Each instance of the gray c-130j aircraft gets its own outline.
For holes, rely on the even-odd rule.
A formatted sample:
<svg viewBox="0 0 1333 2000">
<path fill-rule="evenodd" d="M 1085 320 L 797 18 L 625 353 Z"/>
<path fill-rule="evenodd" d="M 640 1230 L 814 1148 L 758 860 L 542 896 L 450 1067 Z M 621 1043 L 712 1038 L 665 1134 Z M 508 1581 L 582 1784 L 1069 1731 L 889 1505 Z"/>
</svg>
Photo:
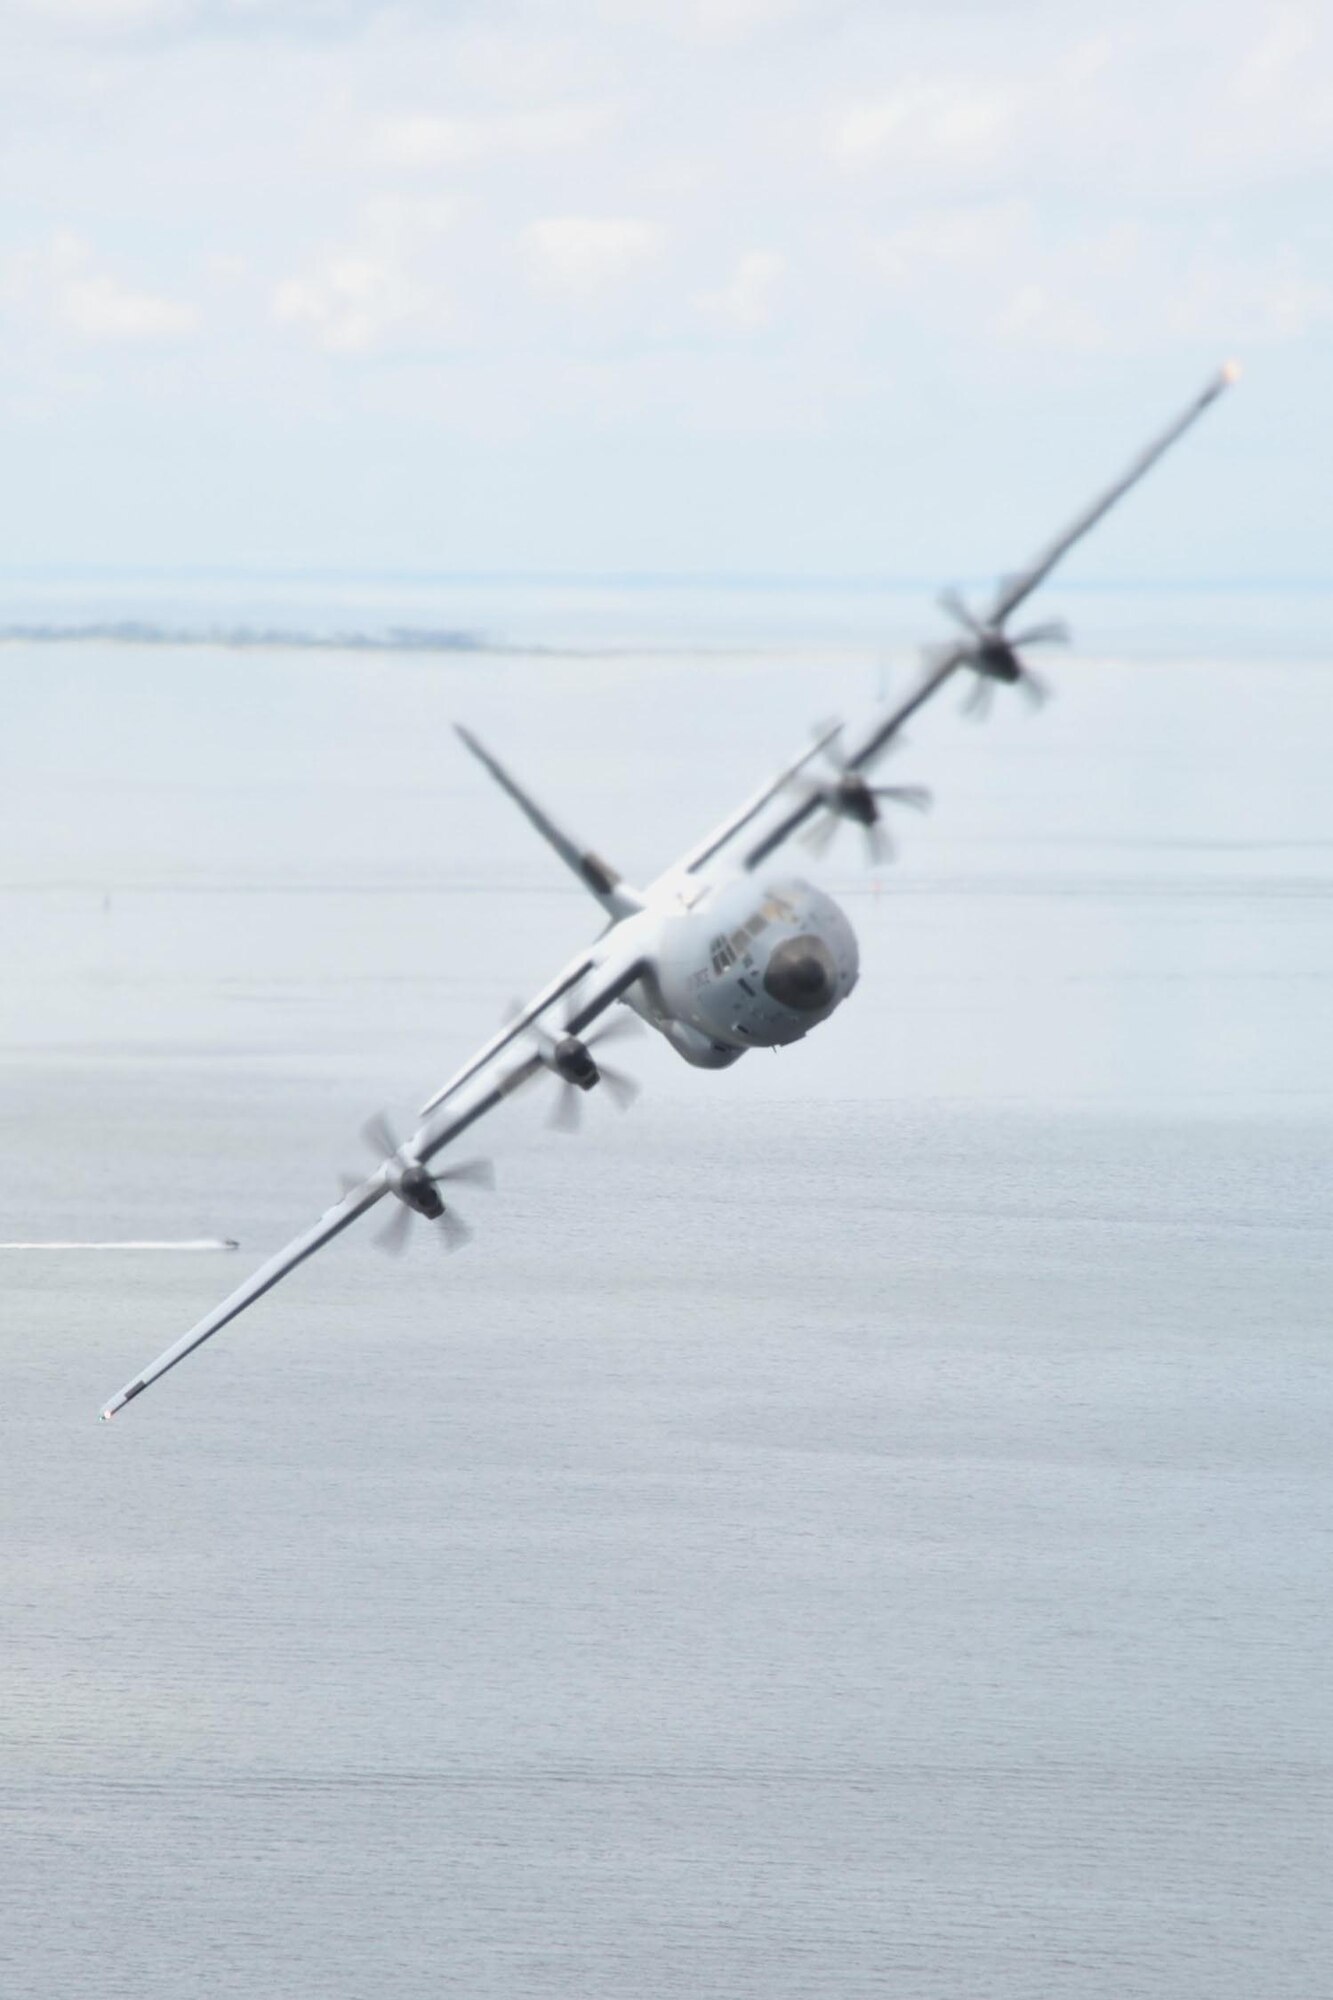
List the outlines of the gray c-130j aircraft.
<svg viewBox="0 0 1333 2000">
<path fill-rule="evenodd" d="M 817 843 L 845 820 L 861 827 L 876 858 L 888 851 L 882 823 L 883 803 L 926 804 L 919 788 L 874 786 L 866 777 L 912 716 L 958 673 L 973 676 L 972 701 L 984 701 L 996 683 L 1041 688 L 1020 657 L 1024 645 L 1068 636 L 1053 622 L 1010 634 L 1008 621 L 1062 559 L 1222 393 L 1239 372 L 1229 363 L 1173 422 L 1024 569 L 1003 581 L 985 612 L 976 616 L 955 592 L 940 603 L 962 629 L 958 638 L 928 652 L 923 676 L 909 697 L 877 714 L 857 737 L 833 724 L 645 890 L 636 890 L 562 832 L 474 737 L 460 728 L 463 740 L 592 894 L 609 920 L 594 944 L 577 955 L 422 1106 L 420 1127 L 400 1146 L 383 1119 L 370 1121 L 365 1134 L 385 1157 L 377 1168 L 124 1387 L 100 1412 L 106 1421 L 328 1242 L 386 1197 L 397 1204 L 383 1240 L 400 1243 L 415 1214 L 437 1224 L 449 1244 L 467 1235 L 440 1187 L 489 1181 L 489 1164 L 474 1160 L 432 1171 L 430 1164 L 515 1090 L 547 1072 L 562 1086 L 553 1123 L 573 1124 L 582 1093 L 602 1083 L 623 1102 L 634 1087 L 593 1051 L 626 1024 L 622 1016 L 591 1035 L 588 1028 L 617 1003 L 625 1004 L 695 1067 L 729 1067 L 748 1049 L 792 1044 L 831 1016 L 857 983 L 858 949 L 853 926 L 829 894 L 772 866 L 779 848 L 805 825 Z M 560 1014 L 558 1033 L 546 1021 L 553 1009 Z"/>
</svg>

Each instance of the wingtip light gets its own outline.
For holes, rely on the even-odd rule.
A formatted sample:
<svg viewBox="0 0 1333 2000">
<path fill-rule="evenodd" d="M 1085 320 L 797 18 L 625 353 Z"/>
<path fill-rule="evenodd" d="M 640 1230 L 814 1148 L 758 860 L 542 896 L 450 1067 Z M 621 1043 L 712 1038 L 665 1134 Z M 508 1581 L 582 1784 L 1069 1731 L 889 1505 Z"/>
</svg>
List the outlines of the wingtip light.
<svg viewBox="0 0 1333 2000">
<path fill-rule="evenodd" d="M 139 1379 L 127 1389 L 120 1392 L 103 1408 L 100 1414 L 101 1421 L 109 1421 L 132 1399 L 143 1392 L 148 1385 L 147 1380 Z"/>
<path fill-rule="evenodd" d="M 1228 385 L 1233 384 L 1239 379 L 1242 373 L 1242 366 L 1238 360 L 1231 359 L 1224 363 L 1220 372 L 1222 381 Z"/>
</svg>

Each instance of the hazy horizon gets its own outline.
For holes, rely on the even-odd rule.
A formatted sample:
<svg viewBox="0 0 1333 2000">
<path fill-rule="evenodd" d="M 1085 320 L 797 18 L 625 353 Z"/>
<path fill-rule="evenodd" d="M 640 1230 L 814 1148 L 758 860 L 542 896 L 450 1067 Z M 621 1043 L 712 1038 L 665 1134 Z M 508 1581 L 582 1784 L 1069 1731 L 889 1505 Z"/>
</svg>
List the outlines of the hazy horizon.
<svg viewBox="0 0 1333 2000">
<path fill-rule="evenodd" d="M 1131 0 L 1111 17 L 1090 2 L 883 8 L 868 0 L 530 0 L 436 8 L 405 0 L 0 0 L 0 95 L 12 195 L 0 228 L 0 405 L 7 429 L 0 548 L 7 561 L 432 568 L 441 558 L 469 572 L 903 573 L 947 579 L 1022 560 L 1233 354 L 1245 365 L 1241 386 L 1098 539 L 1101 572 L 1145 577 L 1323 571 L 1332 286 L 1327 273 L 1333 20 L 1317 5 Z"/>
</svg>

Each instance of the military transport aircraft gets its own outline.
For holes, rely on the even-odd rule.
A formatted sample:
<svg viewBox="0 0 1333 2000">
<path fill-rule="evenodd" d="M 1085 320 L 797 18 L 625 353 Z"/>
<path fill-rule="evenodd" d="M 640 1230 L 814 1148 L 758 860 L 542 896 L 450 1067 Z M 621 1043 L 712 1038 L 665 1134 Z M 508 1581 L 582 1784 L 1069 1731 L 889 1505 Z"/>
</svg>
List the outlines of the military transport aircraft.
<svg viewBox="0 0 1333 2000">
<path fill-rule="evenodd" d="M 857 984 L 859 948 L 849 921 L 829 894 L 773 866 L 778 849 L 804 825 L 817 845 L 846 821 L 862 829 L 873 859 L 886 854 L 885 805 L 927 803 L 918 787 L 873 785 L 867 775 L 913 715 L 957 674 L 973 676 L 970 702 L 983 705 L 996 683 L 1016 685 L 1038 699 L 1043 689 L 1022 660 L 1023 646 L 1067 638 L 1064 626 L 1050 622 L 1010 634 L 1008 621 L 1061 560 L 1221 394 L 1238 372 L 1228 364 L 1170 426 L 1025 569 L 1003 581 L 985 613 L 976 616 L 955 592 L 939 601 L 961 629 L 959 638 L 927 651 L 923 676 L 909 697 L 877 714 L 858 736 L 833 724 L 645 890 L 630 887 L 602 860 L 567 837 L 476 739 L 460 728 L 459 735 L 599 903 L 607 921 L 596 941 L 578 954 L 427 1101 L 418 1130 L 400 1145 L 383 1119 L 372 1121 L 365 1134 L 384 1158 L 369 1175 L 123 1388 L 100 1413 L 108 1419 L 362 1215 L 386 1198 L 397 1205 L 383 1240 L 400 1245 L 415 1215 L 434 1223 L 450 1246 L 468 1234 L 452 1207 L 454 1186 L 489 1184 L 489 1163 L 471 1160 L 433 1170 L 431 1164 L 512 1092 L 545 1073 L 561 1086 L 553 1122 L 574 1124 L 582 1094 L 601 1084 L 622 1103 L 634 1092 L 632 1082 L 593 1052 L 630 1024 L 623 1015 L 590 1034 L 588 1029 L 619 1002 L 660 1033 L 687 1062 L 707 1070 L 730 1066 L 749 1049 L 793 1044 L 832 1015 Z"/>
</svg>

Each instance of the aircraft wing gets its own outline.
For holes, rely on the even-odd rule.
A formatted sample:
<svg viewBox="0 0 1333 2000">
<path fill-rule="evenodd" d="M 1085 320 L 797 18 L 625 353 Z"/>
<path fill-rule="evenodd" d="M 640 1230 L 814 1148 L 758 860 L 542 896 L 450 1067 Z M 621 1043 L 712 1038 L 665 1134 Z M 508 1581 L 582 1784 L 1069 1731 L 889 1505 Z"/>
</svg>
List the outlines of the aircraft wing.
<svg viewBox="0 0 1333 2000">
<path fill-rule="evenodd" d="M 575 958 L 427 1102 L 424 1123 L 395 1157 L 425 1163 L 547 1065 L 543 1052 L 516 1053 L 512 1047 L 557 1000 L 565 1000 L 564 1033 L 577 1035 L 616 1001 L 645 969 L 632 924 L 615 924 L 600 942 Z M 844 768 L 855 772 L 871 765 L 908 721 L 960 668 L 975 665 L 978 645 L 995 635 L 1002 641 L 1004 620 L 1041 584 L 1066 553 L 1128 492 L 1234 379 L 1234 370 L 1224 369 L 1170 427 L 1145 448 L 1113 485 L 1100 495 L 1022 571 L 1002 584 L 984 621 L 968 619 L 974 633 L 932 653 L 920 684 L 906 699 L 878 716 L 848 748 Z M 101 1416 L 111 1417 L 385 1197 L 393 1194 L 395 1159 L 390 1159 L 258 1270 L 107 1403 Z M 808 764 L 841 733 L 832 727 L 765 784 L 660 879 L 693 875 L 789 790 Z M 823 804 L 813 788 L 756 837 L 743 856 L 743 866 L 753 870 Z M 554 831 L 547 819 L 476 743 L 466 739 L 549 839 Z M 610 891 L 591 880 L 584 858 L 566 841 L 556 843 L 600 895 Z M 501 1068 L 497 1060 L 509 1051 L 511 1059 Z"/>
<path fill-rule="evenodd" d="M 495 1038 L 433 1102 L 449 1099 L 449 1109 L 421 1126 L 402 1150 L 426 1163 L 543 1069 L 540 1053 L 525 1054 L 498 1071 L 491 1067 L 494 1056 L 511 1043 L 547 1004 L 586 980 L 570 1011 L 566 1031 L 579 1032 L 617 1000 L 644 968 L 636 955 L 609 953 L 598 963 L 594 955 L 586 955 L 574 972 L 551 983 L 500 1037 Z M 388 1162 L 324 1213 L 314 1225 L 282 1249 L 113 1397 L 100 1412 L 106 1421 L 235 1318 L 392 1191 Z"/>
<path fill-rule="evenodd" d="M 1125 471 L 1048 544 L 1024 569 L 1003 580 L 984 617 L 976 621 L 978 639 L 986 631 L 1002 633 L 1005 621 L 1046 579 L 1064 557 L 1130 491 L 1237 378 L 1239 370 L 1229 363 L 1167 428 L 1155 437 L 1131 462 Z M 845 762 L 847 770 L 864 770 L 876 760 L 907 723 L 972 656 L 973 646 L 965 639 L 932 650 L 923 679 L 906 699 L 875 720 L 861 738 L 849 746 Z M 763 832 L 744 854 L 744 867 L 753 870 L 821 807 L 817 796 L 807 794 Z M 708 850 L 710 855 L 759 813 L 766 800 L 757 794 L 752 810 L 738 816 L 732 828 Z M 773 780 L 767 799 L 775 798 L 789 783 L 799 764 Z"/>
<path fill-rule="evenodd" d="M 100 1412 L 106 1422 L 157 1379 L 169 1371 L 293 1270 L 378 1202 L 389 1191 L 382 1170 L 327 1211 L 316 1224 L 266 1262 L 255 1273 L 112 1398 Z"/>
<path fill-rule="evenodd" d="M 1190 405 L 1131 462 L 1119 479 L 1098 496 L 1024 570 L 1003 581 L 985 619 L 987 624 L 1001 624 L 1031 595 L 1069 551 L 1135 486 L 1169 449 L 1239 377 L 1238 365 L 1229 362 L 1216 374 Z"/>
<path fill-rule="evenodd" d="M 501 1029 L 494 1035 L 420 1107 L 418 1115 L 424 1117 L 435 1110 L 532 1025 L 543 1011 L 558 999 L 570 993 L 594 969 L 595 954 L 585 952 L 574 959 Z"/>
<path fill-rule="evenodd" d="M 867 738 L 852 749 L 846 760 L 846 768 L 853 770 L 863 769 L 875 760 L 917 711 L 923 707 L 955 672 L 967 662 L 967 648 L 960 644 L 948 646 L 932 663 L 923 679 L 912 694 L 876 722 Z M 744 854 L 744 865 L 747 870 L 755 869 L 821 808 L 819 798 L 812 794 L 801 798 L 777 822 L 766 829 Z"/>
<path fill-rule="evenodd" d="M 595 947 L 571 961 L 537 996 L 523 1007 L 419 1109 L 423 1117 L 442 1106 L 529 1029 L 556 1000 L 565 996 L 568 1008 L 564 1032 L 577 1033 L 613 1003 L 643 970 L 637 950 L 600 952 Z"/>
<path fill-rule="evenodd" d="M 672 872 L 695 873 L 734 838 L 736 834 L 760 815 L 824 749 L 832 744 L 841 732 L 841 725 L 835 725 L 819 732 L 805 751 L 771 778 L 673 866 Z"/>
</svg>

